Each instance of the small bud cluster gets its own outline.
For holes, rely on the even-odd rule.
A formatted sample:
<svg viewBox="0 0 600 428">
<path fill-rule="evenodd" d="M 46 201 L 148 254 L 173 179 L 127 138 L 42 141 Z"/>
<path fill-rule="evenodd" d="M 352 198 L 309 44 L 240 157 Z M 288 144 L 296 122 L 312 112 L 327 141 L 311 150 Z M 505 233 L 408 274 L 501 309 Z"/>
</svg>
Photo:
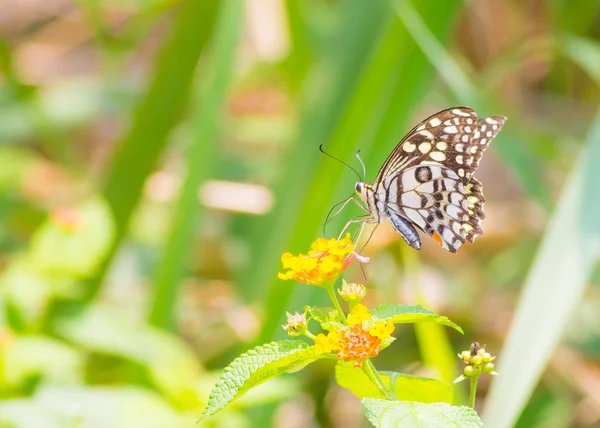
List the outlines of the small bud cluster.
<svg viewBox="0 0 600 428">
<path fill-rule="evenodd" d="M 286 312 L 287 316 L 287 324 L 282 326 L 289 336 L 299 336 L 303 334 L 307 331 L 307 321 L 305 313 L 301 314 L 297 312 L 295 314 L 291 314 L 288 312 Z"/>
<path fill-rule="evenodd" d="M 464 377 L 473 377 L 478 376 L 482 373 L 486 373 L 491 375 L 495 375 L 499 374 L 494 371 L 495 367 L 492 361 L 495 360 L 496 357 L 485 351 L 485 347 L 480 347 L 479 343 L 475 342 L 471 345 L 471 349 L 463 351 L 458 357 L 463 360 L 466 365 L 463 371 Z"/>
<path fill-rule="evenodd" d="M 366 289 L 363 285 L 355 283 L 348 283 L 343 279 L 342 287 L 338 291 L 341 297 L 353 307 L 355 305 L 361 301 L 365 297 L 366 293 Z"/>
</svg>

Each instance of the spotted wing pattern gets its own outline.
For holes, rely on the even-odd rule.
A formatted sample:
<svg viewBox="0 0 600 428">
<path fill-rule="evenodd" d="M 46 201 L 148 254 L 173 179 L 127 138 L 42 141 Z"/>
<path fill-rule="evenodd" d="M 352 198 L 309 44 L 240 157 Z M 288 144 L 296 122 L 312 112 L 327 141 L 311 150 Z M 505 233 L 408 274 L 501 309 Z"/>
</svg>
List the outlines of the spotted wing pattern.
<svg viewBox="0 0 600 428">
<path fill-rule="evenodd" d="M 500 130 L 506 118 L 495 116 L 479 119 L 474 111 L 467 107 L 454 107 L 437 113 L 417 125 L 397 146 L 383 165 L 374 184 L 374 190 L 393 212 L 406 218 L 436 240 L 445 249 L 454 253 L 467 240 L 471 242 L 482 233 L 481 223 L 484 217 L 482 186 L 473 176 L 484 151 Z"/>
</svg>

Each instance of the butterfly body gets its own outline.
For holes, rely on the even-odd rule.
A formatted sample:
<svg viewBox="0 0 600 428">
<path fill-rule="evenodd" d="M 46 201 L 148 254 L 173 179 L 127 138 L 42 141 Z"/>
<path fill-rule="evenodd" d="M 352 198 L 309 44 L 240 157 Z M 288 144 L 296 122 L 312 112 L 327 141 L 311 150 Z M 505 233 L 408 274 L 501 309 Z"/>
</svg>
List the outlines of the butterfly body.
<svg viewBox="0 0 600 428">
<path fill-rule="evenodd" d="M 377 224 L 388 219 L 399 234 L 412 248 L 421 249 L 421 244 L 417 228 L 432 236 L 446 251 L 455 252 L 467 239 L 471 242 L 482 233 L 481 222 L 484 218 L 482 186 L 473 176 L 484 151 L 500 130 L 506 118 L 501 116 L 495 116 L 479 119 L 474 111 L 467 107 L 454 107 L 439 112 L 426 119 L 410 131 L 399 143 L 384 163 L 373 184 L 357 182 L 354 188 L 369 215 L 365 222 Z"/>
</svg>

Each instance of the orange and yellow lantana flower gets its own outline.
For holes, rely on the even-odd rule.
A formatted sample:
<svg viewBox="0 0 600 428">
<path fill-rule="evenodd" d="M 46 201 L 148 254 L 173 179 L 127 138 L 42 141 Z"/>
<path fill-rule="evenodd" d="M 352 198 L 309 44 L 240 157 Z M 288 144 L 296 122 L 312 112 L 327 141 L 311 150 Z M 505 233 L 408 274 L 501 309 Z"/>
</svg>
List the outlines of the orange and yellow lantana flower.
<svg viewBox="0 0 600 428">
<path fill-rule="evenodd" d="M 354 367 L 362 367 L 364 361 L 368 358 L 377 356 L 381 348 L 382 341 L 389 338 L 394 330 L 394 325 L 391 321 L 383 322 L 377 322 L 368 327 L 363 326 L 363 322 L 371 319 L 372 315 L 368 312 L 368 308 L 361 304 L 357 304 L 353 309 L 351 314 L 346 318 L 349 325 L 344 326 L 337 330 L 331 331 L 326 336 L 320 333 L 315 339 L 315 345 L 320 348 L 326 353 L 335 352 L 337 356 L 345 361 L 353 361 Z"/>
<path fill-rule="evenodd" d="M 320 238 L 314 241 L 307 255 L 301 254 L 295 256 L 287 252 L 282 255 L 281 259 L 283 266 L 288 271 L 277 274 L 280 279 L 288 280 L 292 279 L 305 284 L 319 286 L 336 279 L 349 265 L 355 258 L 359 258 L 362 262 L 366 260 L 354 252 L 355 247 L 348 234 L 341 240 Z"/>
</svg>

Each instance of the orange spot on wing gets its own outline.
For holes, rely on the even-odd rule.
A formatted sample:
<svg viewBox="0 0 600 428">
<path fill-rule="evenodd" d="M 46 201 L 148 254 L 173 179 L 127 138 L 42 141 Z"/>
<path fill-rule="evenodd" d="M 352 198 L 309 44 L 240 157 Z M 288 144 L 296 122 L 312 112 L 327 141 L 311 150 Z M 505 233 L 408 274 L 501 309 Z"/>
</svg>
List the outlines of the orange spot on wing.
<svg viewBox="0 0 600 428">
<path fill-rule="evenodd" d="M 432 236 L 433 239 L 441 246 L 443 246 L 443 239 L 441 235 L 437 232 L 434 232 Z"/>
</svg>

